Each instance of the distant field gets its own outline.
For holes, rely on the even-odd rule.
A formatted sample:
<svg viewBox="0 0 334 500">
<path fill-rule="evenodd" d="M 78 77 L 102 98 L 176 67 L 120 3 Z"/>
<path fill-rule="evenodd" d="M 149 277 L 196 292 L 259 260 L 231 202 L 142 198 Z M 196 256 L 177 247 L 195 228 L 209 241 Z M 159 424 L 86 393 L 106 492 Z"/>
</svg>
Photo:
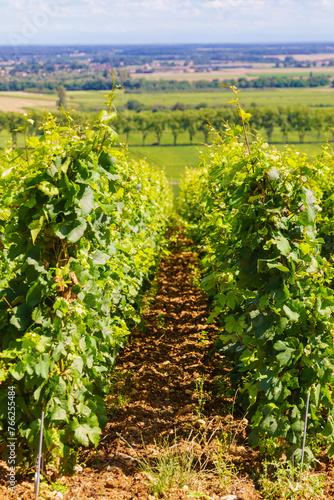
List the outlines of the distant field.
<svg viewBox="0 0 334 500">
<path fill-rule="evenodd" d="M 266 90 L 244 89 L 239 95 L 242 106 L 249 106 L 255 104 L 259 106 L 298 105 L 329 106 L 334 106 L 334 88 L 308 89 L 294 88 L 296 89 L 274 89 Z M 204 103 L 209 107 L 220 106 L 227 104 L 232 97 L 231 92 L 222 88 L 216 91 L 198 92 L 152 93 L 139 93 L 141 94 L 120 93 L 116 99 L 115 104 L 120 107 L 125 105 L 129 99 L 135 99 L 147 106 L 151 106 L 158 103 L 167 107 L 171 107 L 178 102 L 193 106 Z M 94 111 L 102 108 L 106 99 L 105 97 L 106 91 L 79 91 L 67 93 L 72 99 L 82 110 L 89 111 Z"/>
<path fill-rule="evenodd" d="M 172 147 L 164 146 L 131 147 L 130 145 L 129 149 L 130 155 L 133 159 L 137 160 L 141 158 L 146 158 L 150 164 L 164 169 L 169 181 L 174 182 L 179 182 L 185 171 L 185 167 L 189 167 L 196 168 L 200 160 L 200 155 L 199 151 L 204 151 L 207 147 L 187 146 Z"/>
<path fill-rule="evenodd" d="M 189 81 L 206 80 L 211 80 L 217 78 L 221 80 L 225 79 L 247 77 L 252 78 L 270 76 L 287 76 L 291 77 L 298 76 L 309 76 L 311 71 L 314 75 L 334 75 L 334 68 L 325 66 L 306 68 L 277 68 L 272 64 L 252 64 L 252 68 L 246 67 L 250 65 L 239 63 L 239 67 L 224 68 L 219 70 L 198 72 L 190 71 L 186 69 L 165 71 L 156 71 L 152 73 L 134 73 L 131 75 L 133 79 L 140 78 L 145 78 L 152 81 L 157 80 L 185 80 Z M 230 65 L 234 66 L 235 62 Z"/>
<path fill-rule="evenodd" d="M 334 106 L 334 88 L 310 88 L 304 89 L 297 88 L 293 89 L 276 89 L 264 90 L 246 89 L 240 92 L 239 96 L 242 106 L 256 105 L 261 106 L 296 105 Z M 120 92 L 115 101 L 116 107 L 123 108 L 130 99 L 135 99 L 147 106 L 159 104 L 170 108 L 178 102 L 182 102 L 186 105 L 195 106 L 201 104 L 205 104 L 209 107 L 221 106 L 226 105 L 232 96 L 230 91 L 222 88 L 215 91 L 163 93 L 128 93 Z M 52 111 L 56 109 L 57 94 L 38 94 L 23 92 L 0 92 L 0 110 L 7 111 L 25 111 L 31 109 L 46 109 Z M 105 108 L 107 91 L 69 91 L 67 94 L 69 107 L 87 112 L 95 112 Z"/>
<path fill-rule="evenodd" d="M 5 92 L 1 91 L 0 94 L 0 110 L 5 111 L 5 112 L 10 111 L 23 112 L 29 109 L 46 109 L 52 111 L 56 109 L 57 94 L 51 94 L 33 93 L 17 91 L 18 92 Z"/>
<path fill-rule="evenodd" d="M 324 68 L 316 68 L 316 71 L 313 71 L 312 68 L 302 68 L 298 69 L 294 68 L 288 68 L 285 70 L 279 69 L 279 70 L 268 72 L 262 72 L 250 73 L 247 75 L 254 77 L 305 77 L 310 76 L 311 72 L 314 77 L 319 76 L 325 76 L 334 77 L 334 69 Z"/>
<path fill-rule="evenodd" d="M 185 167 L 196 168 L 200 161 L 200 156 L 201 152 L 205 153 L 207 146 L 203 145 L 167 146 L 129 146 L 129 157 L 137 160 L 141 158 L 146 158 L 149 163 L 165 170 L 167 177 L 170 182 L 176 183 L 180 181 L 185 171 Z M 289 144 L 285 146 L 282 144 L 275 144 L 274 147 L 281 151 L 285 148 L 294 148 L 311 156 L 321 153 L 322 149 L 322 144 L 317 144 Z M 0 147 L 4 147 L 9 139 L 9 134 L 3 130 L 0 135 Z M 23 147 L 23 138 L 21 134 L 18 137 L 18 145 Z M 174 185 L 174 191 L 176 195 L 179 189 Z"/>
<path fill-rule="evenodd" d="M 205 152 L 207 148 L 206 147 L 190 146 L 168 147 L 149 146 L 141 147 L 130 147 L 129 148 L 130 157 L 137 160 L 141 158 L 146 158 L 151 164 L 161 168 L 164 168 L 169 181 L 175 182 L 179 182 L 184 174 L 186 167 L 196 168 L 200 160 L 200 151 Z M 322 149 L 322 144 L 298 144 L 295 146 L 291 144 L 285 146 L 280 144 L 275 146 L 280 152 L 287 148 L 295 149 L 311 156 L 321 153 Z"/>
</svg>

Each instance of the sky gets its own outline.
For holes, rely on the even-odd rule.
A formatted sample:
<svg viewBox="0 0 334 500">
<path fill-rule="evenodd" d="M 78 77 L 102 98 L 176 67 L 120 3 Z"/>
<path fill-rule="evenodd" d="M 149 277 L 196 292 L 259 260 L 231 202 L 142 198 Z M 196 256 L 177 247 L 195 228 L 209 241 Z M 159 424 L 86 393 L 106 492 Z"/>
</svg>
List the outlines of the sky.
<svg viewBox="0 0 334 500">
<path fill-rule="evenodd" d="M 43 44 L 87 44 L 212 43 L 261 43 L 326 42 L 330 43 L 334 41 L 334 0 L 0 0 L 0 45 Z"/>
</svg>

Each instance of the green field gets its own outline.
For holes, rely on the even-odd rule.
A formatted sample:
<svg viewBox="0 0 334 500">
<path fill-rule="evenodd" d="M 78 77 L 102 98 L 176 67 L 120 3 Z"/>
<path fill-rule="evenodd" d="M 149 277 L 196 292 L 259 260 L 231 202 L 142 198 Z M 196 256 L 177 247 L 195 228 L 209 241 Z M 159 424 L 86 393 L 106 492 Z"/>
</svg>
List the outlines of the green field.
<svg viewBox="0 0 334 500">
<path fill-rule="evenodd" d="M 205 151 L 204 138 L 203 133 L 197 132 L 194 137 L 194 145 L 189 145 L 189 137 L 187 133 L 181 133 L 177 140 L 178 146 L 173 148 L 173 136 L 168 129 L 163 132 L 161 140 L 161 146 L 154 145 L 157 140 L 153 133 L 149 133 L 146 139 L 145 146 L 139 146 L 143 143 L 141 133 L 133 132 L 129 134 L 129 153 L 132 158 L 137 159 L 146 157 L 150 163 L 165 169 L 169 180 L 173 182 L 178 182 L 182 176 L 186 167 L 196 167 L 200 160 L 200 151 Z M 334 106 L 334 89 L 290 89 L 256 90 L 252 89 L 243 91 L 239 94 L 242 105 L 247 106 L 253 104 L 271 106 L 280 105 L 300 105 L 305 104 Z M 209 106 L 226 104 L 231 97 L 231 93 L 222 88 L 222 90 L 214 92 L 151 94 L 130 94 L 120 93 L 116 100 L 116 107 L 124 106 L 129 99 L 134 98 L 146 105 L 157 103 L 170 107 L 179 101 L 190 105 L 194 105 L 205 102 Z M 106 98 L 107 91 L 77 91 L 68 93 L 69 107 L 76 107 L 86 111 L 103 109 Z M 29 104 L 36 103 L 43 98 L 50 102 L 50 106 L 55 105 L 56 95 L 17 93 L 1 93 L 0 98 L 4 99 L 8 96 L 8 102 L 14 98 L 23 103 L 25 99 L 29 100 Z M 322 143 L 316 143 L 318 138 L 316 132 L 306 132 L 305 142 L 314 142 L 314 144 L 296 144 L 297 149 L 310 155 L 321 153 Z M 0 134 L 0 147 L 4 147 L 9 139 L 9 133 L 4 129 Z M 282 134 L 276 127 L 272 137 L 273 143 L 282 143 Z M 288 139 L 293 144 L 300 140 L 296 132 L 290 132 Z M 120 143 L 126 143 L 126 137 L 121 134 L 119 138 Z M 18 145 L 23 146 L 23 138 L 18 134 Z M 274 144 L 281 151 L 285 146 L 281 144 Z M 320 140 L 325 141 L 325 135 L 321 133 Z M 264 129 L 260 131 L 265 139 L 266 135 Z"/>
<path fill-rule="evenodd" d="M 147 146 L 145 147 L 129 147 L 130 158 L 131 157 L 136 160 L 142 158 L 146 158 L 150 164 L 151 164 L 164 169 L 170 182 L 179 182 L 185 171 L 185 167 L 190 167 L 195 168 L 198 164 L 200 160 L 200 151 L 204 152 L 207 148 L 206 147 L 190 146 L 177 146 L 179 147 L 167 146 Z"/>
<path fill-rule="evenodd" d="M 178 183 L 182 178 L 185 171 L 185 167 L 196 168 L 200 161 L 201 152 L 205 153 L 207 146 L 203 145 L 168 146 L 128 146 L 129 157 L 138 160 L 145 157 L 150 164 L 165 170 L 168 180 L 173 183 Z M 286 146 L 282 144 L 275 144 L 274 147 L 281 151 L 286 147 L 291 148 L 295 148 L 299 151 L 304 152 L 310 156 L 321 153 L 323 144 L 317 143 L 315 144 L 290 144 Z M 7 133 L 2 132 L 0 135 L 0 144 L 2 148 L 9 137 Z M 23 147 L 23 138 L 18 136 L 18 145 Z M 178 188 L 175 184 L 173 187 L 175 195 L 178 195 Z"/>
<path fill-rule="evenodd" d="M 283 71 L 275 71 L 247 73 L 247 77 L 259 77 L 263 78 L 270 77 L 291 77 L 289 78 L 298 77 L 309 77 L 311 72 L 313 77 L 322 76 L 327 76 L 331 77 L 334 76 L 334 71 L 329 70 L 320 72 L 316 71 L 312 71 L 312 68 L 306 68 L 302 71 L 291 72 Z"/>
<path fill-rule="evenodd" d="M 240 92 L 239 97 L 242 106 L 249 106 L 254 104 L 258 106 L 301 105 L 324 106 L 334 106 L 334 89 L 324 88 L 313 89 L 309 88 L 303 89 L 296 88 L 292 89 L 278 89 L 264 90 L 246 89 Z M 227 104 L 232 97 L 231 92 L 223 88 L 217 91 L 198 92 L 158 93 L 142 93 L 138 94 L 120 93 L 116 99 L 115 103 L 116 107 L 122 107 L 131 99 L 135 99 L 147 106 L 151 106 L 155 104 L 159 104 L 169 108 L 178 102 L 193 106 L 204 103 L 209 107 L 222 106 Z M 68 95 L 74 104 L 84 111 L 94 111 L 102 108 L 106 99 L 106 91 L 78 91 L 76 92 L 69 92 Z"/>
<path fill-rule="evenodd" d="M 137 160 L 141 158 L 146 158 L 151 164 L 165 169 L 169 181 L 174 182 L 179 182 L 183 175 L 186 167 L 196 168 L 200 160 L 200 152 L 206 153 L 205 152 L 207 148 L 202 146 L 184 146 L 172 147 L 156 146 L 134 147 L 129 146 L 130 157 Z M 322 150 L 322 144 L 298 144 L 296 145 L 290 144 L 286 146 L 279 144 L 273 146 L 281 151 L 285 148 L 294 148 L 311 156 L 319 154 Z"/>
<path fill-rule="evenodd" d="M 317 106 L 334 106 L 334 88 L 293 88 L 281 89 L 277 88 L 268 90 L 256 89 L 244 89 L 239 94 L 241 105 L 247 107 L 251 105 L 264 106 L 308 105 Z M 121 91 L 117 97 L 115 103 L 116 107 L 123 108 L 130 99 L 135 99 L 146 106 L 151 106 L 157 104 L 170 108 L 178 102 L 191 106 L 196 106 L 200 104 L 205 104 L 209 107 L 219 107 L 227 104 L 232 97 L 231 92 L 222 88 L 218 90 L 195 92 L 155 93 L 125 93 Z M 57 94 L 36 94 L 24 92 L 0 92 L 0 109 L 7 111 L 20 111 L 33 108 L 54 110 L 57 99 Z M 68 91 L 67 95 L 69 109 L 76 109 L 87 112 L 98 111 L 105 108 L 105 104 L 107 91 Z"/>
</svg>

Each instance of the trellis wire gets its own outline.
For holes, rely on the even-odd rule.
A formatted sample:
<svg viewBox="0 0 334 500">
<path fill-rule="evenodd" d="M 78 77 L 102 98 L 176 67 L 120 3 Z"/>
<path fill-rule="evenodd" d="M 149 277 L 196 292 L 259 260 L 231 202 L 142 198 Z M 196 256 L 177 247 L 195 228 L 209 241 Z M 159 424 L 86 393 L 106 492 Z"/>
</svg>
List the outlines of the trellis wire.
<svg viewBox="0 0 334 500">
<path fill-rule="evenodd" d="M 39 489 L 40 479 L 40 475 L 42 456 L 42 449 L 43 437 L 44 417 L 44 411 L 42 411 L 41 418 L 40 441 L 39 439 L 39 452 L 37 458 L 37 466 L 35 476 L 35 500 L 38 500 Z"/>
</svg>

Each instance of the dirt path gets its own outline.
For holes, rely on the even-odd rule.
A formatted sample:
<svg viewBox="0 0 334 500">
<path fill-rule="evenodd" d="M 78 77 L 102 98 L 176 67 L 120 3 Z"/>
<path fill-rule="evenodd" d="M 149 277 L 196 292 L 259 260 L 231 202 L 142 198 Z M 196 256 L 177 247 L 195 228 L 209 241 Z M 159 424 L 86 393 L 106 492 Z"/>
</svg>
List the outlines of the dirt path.
<svg viewBox="0 0 334 500">
<path fill-rule="evenodd" d="M 108 398 L 109 420 L 97 452 L 86 452 L 82 454 L 81 464 L 72 478 L 59 477 L 57 485 L 68 485 L 68 492 L 51 492 L 44 488 L 41 498 L 74 499 L 153 500 L 152 491 L 148 485 L 150 479 L 155 479 L 152 471 L 141 472 L 137 467 L 145 462 L 159 459 L 166 464 L 160 472 L 160 480 L 172 461 L 179 463 L 194 460 L 191 472 L 185 483 L 174 484 L 165 494 L 165 498 L 173 500 L 187 500 L 191 498 L 200 498 L 218 500 L 229 494 L 231 500 L 257 500 L 261 498 L 249 476 L 259 464 L 259 455 L 246 446 L 245 428 L 247 423 L 242 414 L 232 416 L 233 408 L 233 394 L 224 398 L 218 397 L 214 384 L 221 376 L 221 360 L 220 356 L 209 357 L 208 352 L 216 333 L 216 326 L 205 324 L 208 314 L 205 300 L 197 288 L 192 285 L 191 278 L 196 258 L 187 248 L 187 241 L 181 236 L 174 245 L 173 253 L 162 262 L 157 282 L 157 294 L 153 303 L 144 315 L 146 326 L 145 334 L 137 331 L 118 359 L 116 369 L 116 383 L 113 394 Z M 19 498 L 23 500 L 34 498 L 31 484 L 26 482 L 19 484 L 17 496 L 12 497 L 0 486 L 0 498 Z M 0 484 L 4 484 L 2 475 Z"/>
</svg>

